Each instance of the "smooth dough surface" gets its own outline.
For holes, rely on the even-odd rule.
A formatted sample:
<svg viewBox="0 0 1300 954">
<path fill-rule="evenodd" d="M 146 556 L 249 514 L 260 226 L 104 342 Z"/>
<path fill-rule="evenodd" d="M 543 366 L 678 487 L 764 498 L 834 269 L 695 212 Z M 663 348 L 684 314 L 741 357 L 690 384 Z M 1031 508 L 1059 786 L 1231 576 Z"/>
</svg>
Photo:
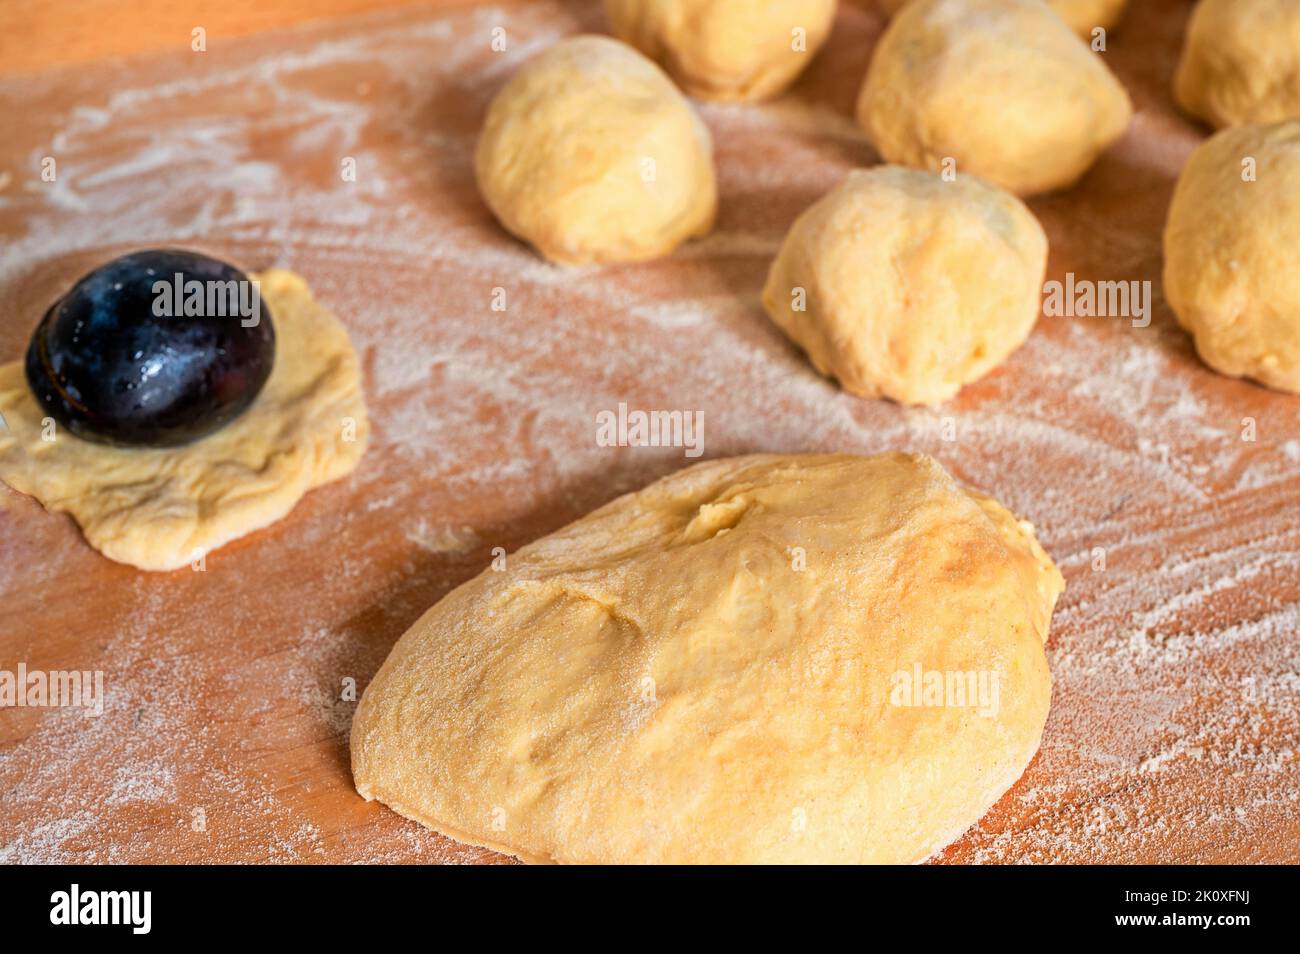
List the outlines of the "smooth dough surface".
<svg viewBox="0 0 1300 954">
<path fill-rule="evenodd" d="M 1176 186 L 1164 234 L 1164 294 L 1181 324 L 1193 334 L 1198 353 L 1212 367 L 1226 375 L 1251 378 L 1278 389 L 1300 393 L 1300 270 L 1296 264 L 1300 245 L 1300 119 L 1271 125 L 1235 127 L 1221 131 L 1192 152 Z M 1243 180 L 1246 161 L 1254 161 L 1254 181 Z"/>
<path fill-rule="evenodd" d="M 28 390 L 21 361 L 0 366 L 0 414 L 8 428 L 0 428 L 0 478 L 13 489 L 35 497 L 47 510 L 70 513 L 90 544 L 111 559 L 147 570 L 171 570 L 284 516 L 308 490 L 351 472 L 364 452 L 369 433 L 358 358 L 342 325 L 314 300 L 304 280 L 287 270 L 273 270 L 254 276 L 275 323 L 277 346 L 274 367 L 261 393 L 243 414 L 211 436 L 178 448 L 121 448 L 92 443 L 56 428 L 54 441 L 42 440 L 43 411 Z"/>
<path fill-rule="evenodd" d="M 1031 531 L 992 499 L 964 491 L 932 458 L 888 453 L 875 457 L 754 455 L 698 464 L 624 497 L 509 556 L 504 571 L 487 570 L 434 605 L 399 641 L 361 699 L 352 730 L 352 772 L 359 792 L 447 835 L 534 861 L 610 863 L 916 862 L 962 834 L 1015 782 L 1036 751 L 1051 698 L 1043 641 L 1062 579 Z M 984 716 L 960 705 L 904 706 L 895 694 L 899 672 L 998 673 L 1000 703 Z"/>
<path fill-rule="evenodd" d="M 917 404 L 937 403 L 955 395 L 962 385 L 987 374 L 1024 341 L 1040 313 L 1048 244 L 1038 220 L 1017 197 L 966 174 L 946 182 L 938 174 L 896 166 L 882 166 L 855 172 L 795 220 L 769 273 L 762 299 L 769 315 L 808 355 L 815 367 L 853 393 Z"/>
<path fill-rule="evenodd" d="M 1270 123 L 1289 118 L 1300 118 L 1300 2 L 1296 0 L 1201 0 L 1190 17 L 1181 59 L 1175 77 L 1175 96 L 1181 108 L 1217 127 L 1256 123 Z"/>
<path fill-rule="evenodd" d="M 687 93 L 700 98 L 726 100 L 756 100 L 775 95 L 785 89 L 811 61 L 829 33 L 836 8 L 835 0 L 605 0 L 604 6 L 614 34 L 660 64 Z M 795 30 L 801 31 L 801 42 L 796 49 Z"/>
<path fill-rule="evenodd" d="M 1090 38 L 1093 30 L 1098 27 L 1109 30 L 1118 22 L 1127 4 L 1127 0 L 1045 0 L 1048 4 L 1070 27 L 1081 38 Z M 887 14 L 895 14 L 909 0 L 880 0 Z"/>
<path fill-rule="evenodd" d="M 659 67 L 627 45 L 606 37 L 580 36 L 561 41 L 526 63 L 493 99 L 475 154 L 476 177 L 484 199 L 507 230 L 531 243 L 549 260 L 569 264 L 647 260 L 665 255 L 683 241 L 710 231 L 718 208 L 710 135 L 694 110 Z"/>
<path fill-rule="evenodd" d="M 1048 0 L 1049 5 L 1070 27 L 1080 38 L 1091 38 L 1092 31 L 1098 27 L 1108 30 L 1116 25 L 1124 11 L 1128 0 Z"/>
<path fill-rule="evenodd" d="M 890 23 L 874 52 L 857 105 L 858 120 L 885 161 L 922 168 L 941 169 L 947 159 L 955 160 L 958 173 L 970 172 L 1023 196 L 1072 186 L 1126 129 L 1133 111 L 1128 95 L 1106 64 L 1039 0 L 911 0 Z"/>
</svg>

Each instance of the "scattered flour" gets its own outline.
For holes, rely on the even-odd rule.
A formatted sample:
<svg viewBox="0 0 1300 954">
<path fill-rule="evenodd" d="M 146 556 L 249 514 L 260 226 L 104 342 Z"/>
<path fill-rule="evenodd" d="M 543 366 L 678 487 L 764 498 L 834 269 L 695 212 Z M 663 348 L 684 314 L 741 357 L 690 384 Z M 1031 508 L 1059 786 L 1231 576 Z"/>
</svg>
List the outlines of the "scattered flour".
<svg viewBox="0 0 1300 954">
<path fill-rule="evenodd" d="M 14 122 L 0 149 L 0 350 L 16 355 L 43 307 L 70 279 L 108 255 L 144 243 L 199 244 L 256 268 L 282 263 L 301 272 L 348 327 L 364 359 L 375 430 L 373 448 L 354 478 L 309 496 L 283 524 L 212 554 L 205 574 L 147 575 L 105 565 L 62 519 L 0 494 L 0 599 L 24 620 L 59 619 L 59 632 L 12 633 L 0 619 L 0 663 L 106 669 L 106 711 L 99 720 L 64 711 L 0 715 L 0 861 L 478 861 L 496 856 L 448 842 L 378 807 L 362 808 L 349 784 L 347 679 L 360 691 L 399 634 L 432 602 L 480 568 L 472 563 L 494 545 L 512 549 L 618 494 L 681 466 L 680 451 L 597 448 L 593 414 L 615 404 L 703 411 L 708 457 L 761 450 L 926 451 L 1030 520 L 1068 577 L 1048 648 L 1056 695 L 1040 754 L 1013 791 L 941 859 L 990 862 L 1296 860 L 1300 588 L 1300 444 L 1294 400 L 1212 375 L 1200 366 L 1165 309 L 1146 330 L 1100 319 L 1045 319 L 1004 368 L 940 409 L 911 409 L 848 397 L 816 375 L 763 316 L 758 298 L 767 266 L 793 216 L 868 155 L 847 111 L 877 20 L 846 7 L 830 47 L 795 94 L 763 107 L 702 106 L 718 146 L 723 213 L 717 232 L 666 262 L 575 272 L 546 264 L 492 225 L 474 194 L 471 160 L 478 120 L 492 93 L 523 58 L 567 33 L 600 28 L 598 4 L 547 3 L 436 14 L 418 9 L 368 16 L 138 61 L 0 81 L 0 111 Z M 1190 142 L 1134 41 L 1177 55 L 1176 3 L 1145 3 L 1108 54 L 1151 115 L 1140 115 L 1111 172 L 1131 193 L 1035 202 L 1053 243 L 1053 269 L 1158 279 L 1163 197 Z M 108 590 L 89 619 L 65 606 Z M 512 37 L 505 55 L 486 49 L 495 25 Z M 58 159 L 58 181 L 39 181 L 42 157 Z M 489 309 L 494 288 L 509 293 L 505 312 Z M 356 182 L 339 177 L 344 157 L 356 161 Z M 1248 416 L 1259 436 L 1241 439 Z"/>
</svg>

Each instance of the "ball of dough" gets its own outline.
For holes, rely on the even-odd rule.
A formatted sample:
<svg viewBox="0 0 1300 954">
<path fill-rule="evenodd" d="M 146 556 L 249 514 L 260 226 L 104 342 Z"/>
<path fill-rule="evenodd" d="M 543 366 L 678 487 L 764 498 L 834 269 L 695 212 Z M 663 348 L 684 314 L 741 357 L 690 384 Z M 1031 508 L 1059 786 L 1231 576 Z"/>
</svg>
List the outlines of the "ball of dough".
<svg viewBox="0 0 1300 954">
<path fill-rule="evenodd" d="M 958 171 L 973 173 L 1025 196 L 1073 185 L 1126 128 L 1133 110 L 1127 94 L 1100 57 L 1074 36 L 1062 20 L 1037 0 L 912 0 L 888 26 L 872 59 L 858 103 L 858 117 L 870 140 L 886 161 L 926 168 L 941 168 L 946 159 L 955 160 Z"/>
<path fill-rule="evenodd" d="M 1015 196 L 968 175 L 947 182 L 936 174 L 886 165 L 855 173 L 797 218 L 771 268 L 762 299 L 770 316 L 808 355 L 818 370 L 839 380 L 848 391 L 868 397 L 885 396 L 910 405 L 936 403 L 954 396 L 962 385 L 988 373 L 1025 340 L 1039 314 L 1048 243 L 1038 220 Z"/>
<path fill-rule="evenodd" d="M 686 100 L 657 66 L 628 46 L 603 36 L 580 36 L 560 42 L 526 63 L 493 100 L 476 150 L 475 171 L 482 196 L 506 229 L 533 244 L 549 260 L 567 264 L 648 260 L 665 255 L 683 241 L 710 231 L 716 214 L 717 200 L 710 134 Z"/>
<path fill-rule="evenodd" d="M 351 750 L 357 791 L 450 836 L 536 861 L 606 863 L 916 862 L 962 834 L 1014 783 L 1037 750 L 1052 691 L 1043 646 L 1062 579 L 1031 530 L 992 499 L 962 490 L 937 462 L 922 456 L 888 454 L 875 457 L 758 455 L 707 462 L 676 473 L 510 555 L 505 571 L 487 570 L 440 601 L 402 637 L 362 697 L 353 725 Z"/>
<path fill-rule="evenodd" d="M 1217 127 L 1254 123 L 1268 123 L 1300 116 L 1300 3 L 1295 0 L 1202 0 L 1193 12 L 1187 30 L 1183 53 L 1175 78 L 1175 96 L 1181 108 Z"/>
<path fill-rule="evenodd" d="M 605 0 L 605 9 L 614 34 L 655 60 L 691 95 L 706 99 L 731 100 L 755 100 L 776 95 L 787 87 L 809 63 L 829 34 L 837 0 L 666 0 Z"/>
<path fill-rule="evenodd" d="M 1164 235 L 1164 294 L 1181 324 L 1193 334 L 1197 350 L 1206 363 L 1225 375 L 1253 378 L 1275 388 L 1300 393 L 1300 270 L 1295 263 L 1300 241 L 1300 119 L 1272 125 L 1235 127 L 1216 134 L 1192 154 L 1176 186 Z"/>
<path fill-rule="evenodd" d="M 1128 0 L 1046 0 L 1052 8 L 1080 37 L 1090 38 L 1093 30 L 1099 27 L 1109 30 L 1117 23 L 1125 8 Z M 909 0 L 880 0 L 887 14 L 895 14 Z"/>
</svg>

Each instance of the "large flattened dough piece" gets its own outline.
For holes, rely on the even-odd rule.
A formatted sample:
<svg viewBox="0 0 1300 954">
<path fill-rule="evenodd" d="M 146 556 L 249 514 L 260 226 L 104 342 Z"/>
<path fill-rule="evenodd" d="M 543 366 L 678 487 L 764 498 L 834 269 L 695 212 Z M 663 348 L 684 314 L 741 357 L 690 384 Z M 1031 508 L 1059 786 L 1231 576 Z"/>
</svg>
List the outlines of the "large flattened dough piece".
<svg viewBox="0 0 1300 954">
<path fill-rule="evenodd" d="M 1017 779 L 1037 749 L 1051 696 L 1043 642 L 1062 578 L 1025 525 L 994 501 L 962 490 L 937 462 L 923 456 L 888 454 L 874 457 L 756 455 L 699 464 L 622 498 L 511 555 L 504 570 L 488 570 L 435 605 L 402 637 L 363 696 L 351 731 L 354 778 L 360 793 L 452 837 L 537 861 L 592 863 L 911 862 L 922 860 L 966 830 Z M 920 672 L 997 675 L 998 699 L 993 707 L 900 704 L 899 674 Z"/>
<path fill-rule="evenodd" d="M 39 500 L 47 510 L 67 512 L 76 520 L 89 543 L 110 559 L 151 571 L 181 568 L 207 552 L 284 517 L 308 490 L 350 473 L 364 452 L 369 434 L 358 357 L 343 326 L 314 300 L 304 280 L 287 270 L 273 270 L 254 276 L 277 329 L 276 364 L 261 393 L 243 414 L 214 434 L 181 448 L 123 448 L 88 442 L 56 427 L 53 440 L 44 440 L 43 411 L 29 392 L 21 361 L 0 366 L 0 414 L 8 428 L 0 428 L 0 481 Z"/>
</svg>

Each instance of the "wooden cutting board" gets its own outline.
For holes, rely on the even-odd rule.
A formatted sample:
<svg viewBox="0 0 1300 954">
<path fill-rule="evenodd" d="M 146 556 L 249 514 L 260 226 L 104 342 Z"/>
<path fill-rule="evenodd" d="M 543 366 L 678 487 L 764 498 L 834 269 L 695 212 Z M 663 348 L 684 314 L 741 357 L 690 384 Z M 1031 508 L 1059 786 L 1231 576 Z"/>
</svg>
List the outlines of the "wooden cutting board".
<svg viewBox="0 0 1300 954">
<path fill-rule="evenodd" d="M 520 5 L 383 9 L 286 27 L 243 19 L 259 4 L 222 3 L 205 52 L 191 51 L 189 32 L 141 34 L 150 52 L 121 60 L 132 31 L 95 32 L 61 58 L 33 29 L 8 41 L 17 64 L 0 81 L 0 360 L 16 359 L 48 303 L 88 268 L 131 247 L 195 245 L 254 269 L 280 264 L 300 272 L 347 326 L 364 360 L 375 440 L 355 476 L 312 493 L 282 522 L 211 554 L 205 571 L 148 574 L 109 562 L 86 546 L 72 521 L 0 488 L 0 669 L 102 670 L 107 704 L 98 719 L 70 709 L 0 709 L 0 861 L 503 861 L 498 855 L 456 844 L 355 796 L 348 764 L 349 684 L 363 688 L 398 637 L 429 605 L 485 567 L 495 546 L 511 550 L 686 463 L 680 450 L 598 448 L 594 416 L 615 406 L 703 411 L 707 457 L 757 451 L 926 451 L 1033 522 L 1068 580 L 1048 646 L 1056 693 L 1040 753 L 1018 784 L 941 861 L 1300 861 L 1296 748 L 1300 737 L 1300 400 L 1208 372 L 1160 299 L 1161 225 L 1178 170 L 1206 131 L 1178 115 L 1168 93 L 1189 3 L 1175 0 L 1135 2 L 1104 56 L 1132 92 L 1138 112 L 1129 133 L 1074 190 L 1031 202 L 1052 240 L 1049 278 L 1151 281 L 1156 305 L 1148 328 L 1117 318 L 1045 318 L 1006 366 L 936 410 L 849 397 L 821 378 L 766 320 L 757 298 L 769 263 L 794 216 L 851 170 L 877 161 L 852 122 L 852 105 L 882 21 L 870 7 L 844 6 L 828 46 L 790 94 L 764 106 L 700 106 L 715 139 L 723 209 L 715 233 L 659 263 L 578 271 L 549 267 L 497 228 L 477 195 L 470 172 L 473 140 L 490 97 L 525 58 L 567 34 L 604 29 L 598 3 L 545 1 Z M 505 27 L 507 51 L 490 50 L 493 27 Z M 57 160 L 56 181 L 41 180 L 43 158 Z M 491 310 L 495 288 L 506 289 L 507 310 Z M 339 176 L 350 157 L 357 181 Z"/>
</svg>

